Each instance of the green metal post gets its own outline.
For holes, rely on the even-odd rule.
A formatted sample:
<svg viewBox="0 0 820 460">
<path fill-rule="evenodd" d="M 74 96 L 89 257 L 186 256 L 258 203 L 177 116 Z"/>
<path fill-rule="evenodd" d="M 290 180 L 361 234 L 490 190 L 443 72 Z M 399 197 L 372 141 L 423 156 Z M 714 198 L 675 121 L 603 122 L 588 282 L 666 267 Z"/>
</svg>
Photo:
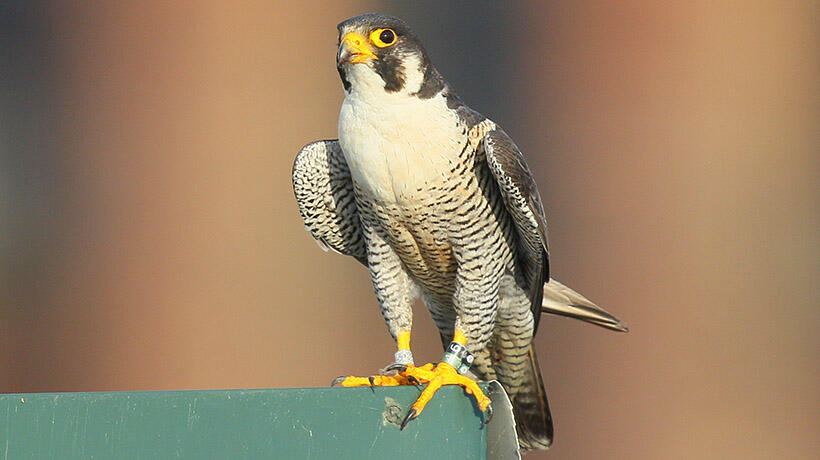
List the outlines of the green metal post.
<svg viewBox="0 0 820 460">
<path fill-rule="evenodd" d="M 502 445 L 503 455 L 490 454 L 490 458 L 509 458 L 516 453 L 510 443 L 512 424 L 505 395 L 498 397 L 499 384 L 491 383 L 481 385 L 494 396 L 497 415 L 489 427 L 482 426 L 483 416 L 459 387 L 444 387 L 436 395 L 420 417 L 401 431 L 398 425 L 420 392 L 417 387 L 341 388 L 238 390 L 10 394 L 0 395 L 0 459 L 158 459 L 173 458 L 206 459 L 361 459 L 374 458 L 396 460 L 402 459 L 439 458 L 488 459 L 488 430 L 492 452 Z"/>
</svg>

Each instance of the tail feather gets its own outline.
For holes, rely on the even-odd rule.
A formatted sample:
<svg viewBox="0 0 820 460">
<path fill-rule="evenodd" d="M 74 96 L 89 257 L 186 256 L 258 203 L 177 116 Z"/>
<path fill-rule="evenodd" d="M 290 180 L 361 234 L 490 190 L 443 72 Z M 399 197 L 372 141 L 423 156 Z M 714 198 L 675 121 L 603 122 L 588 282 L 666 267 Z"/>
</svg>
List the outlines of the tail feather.
<svg viewBox="0 0 820 460">
<path fill-rule="evenodd" d="M 531 343 L 528 350 L 528 362 L 526 380 L 510 396 L 515 418 L 520 447 L 525 450 L 539 449 L 544 450 L 549 448 L 553 441 L 553 425 L 547 397 L 534 348 Z"/>
<path fill-rule="evenodd" d="M 578 293 L 554 279 L 550 279 L 545 285 L 542 303 L 542 313 L 554 314 L 574 318 L 609 329 L 622 332 L 630 331 L 623 322 L 605 310 L 599 307 Z"/>
</svg>

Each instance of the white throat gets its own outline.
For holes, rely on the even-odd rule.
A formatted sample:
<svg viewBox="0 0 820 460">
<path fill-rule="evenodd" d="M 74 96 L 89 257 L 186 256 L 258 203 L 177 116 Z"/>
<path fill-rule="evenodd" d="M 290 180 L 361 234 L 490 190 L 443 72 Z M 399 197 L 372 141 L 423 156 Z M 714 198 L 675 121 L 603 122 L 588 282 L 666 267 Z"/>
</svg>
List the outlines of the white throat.
<svg viewBox="0 0 820 460">
<path fill-rule="evenodd" d="M 419 61 L 414 57 L 414 62 L 407 62 L 406 66 L 415 65 L 417 71 L 406 71 L 405 87 L 396 93 L 386 92 L 382 78 L 363 63 L 350 66 L 346 75 L 352 86 L 341 107 L 339 122 L 339 141 L 355 183 L 360 191 L 381 202 L 400 203 L 411 201 L 429 186 L 444 180 L 461 151 L 466 140 L 454 111 L 450 110 L 442 93 L 428 99 L 422 99 L 415 95 L 423 81 L 423 75 L 418 68 Z"/>
</svg>

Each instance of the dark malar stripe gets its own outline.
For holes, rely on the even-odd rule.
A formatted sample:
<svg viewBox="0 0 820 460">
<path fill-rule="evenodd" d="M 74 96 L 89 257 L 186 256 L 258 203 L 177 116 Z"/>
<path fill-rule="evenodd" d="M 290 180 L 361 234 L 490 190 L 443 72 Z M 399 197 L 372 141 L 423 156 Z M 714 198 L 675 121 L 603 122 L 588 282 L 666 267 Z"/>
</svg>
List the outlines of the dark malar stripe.
<svg viewBox="0 0 820 460">
<path fill-rule="evenodd" d="M 379 60 L 372 61 L 375 71 L 385 82 L 384 89 L 389 92 L 398 92 L 404 88 L 406 81 L 406 77 L 404 65 L 399 57 L 391 54 L 383 55 Z"/>
</svg>

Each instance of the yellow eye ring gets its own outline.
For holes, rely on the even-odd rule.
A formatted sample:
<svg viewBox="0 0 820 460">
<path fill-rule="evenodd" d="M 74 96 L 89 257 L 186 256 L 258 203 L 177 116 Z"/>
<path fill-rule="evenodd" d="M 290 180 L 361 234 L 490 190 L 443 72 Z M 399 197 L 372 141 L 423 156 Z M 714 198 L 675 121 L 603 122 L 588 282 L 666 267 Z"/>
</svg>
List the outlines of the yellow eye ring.
<svg viewBox="0 0 820 460">
<path fill-rule="evenodd" d="M 397 39 L 397 35 L 392 29 L 386 28 L 381 28 L 373 30 L 370 35 L 370 39 L 376 46 L 380 48 L 384 48 L 392 45 L 396 43 Z"/>
</svg>

